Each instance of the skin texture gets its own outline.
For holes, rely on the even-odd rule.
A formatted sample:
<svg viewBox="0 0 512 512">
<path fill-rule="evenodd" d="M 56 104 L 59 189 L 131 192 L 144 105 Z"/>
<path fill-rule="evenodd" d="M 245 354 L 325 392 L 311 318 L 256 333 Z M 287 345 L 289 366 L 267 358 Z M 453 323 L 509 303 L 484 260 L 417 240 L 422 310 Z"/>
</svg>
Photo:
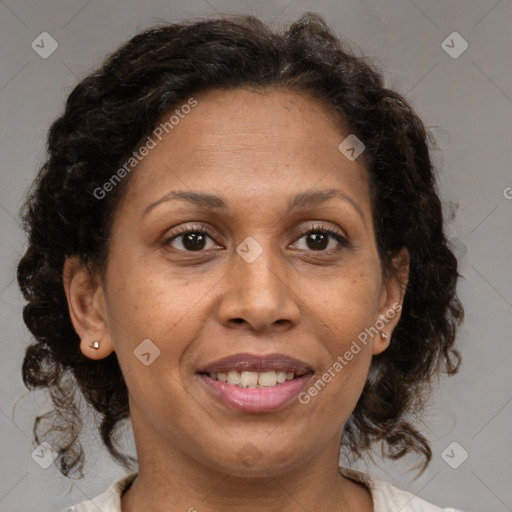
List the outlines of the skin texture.
<svg viewBox="0 0 512 512">
<path fill-rule="evenodd" d="M 235 411 L 213 397 L 196 373 L 201 367 L 220 358 L 243 352 L 258 354 L 282 353 L 309 363 L 316 373 L 313 382 L 348 349 L 357 336 L 403 299 L 404 288 L 395 278 L 384 283 L 376 245 L 363 157 L 350 162 L 337 148 L 346 136 L 324 106 L 312 97 L 286 90 L 260 92 L 240 89 L 211 92 L 195 96 L 198 104 L 139 164 L 114 217 L 106 281 L 90 275 L 75 257 L 65 261 L 64 283 L 73 325 L 81 339 L 81 351 L 93 360 L 116 352 L 128 387 L 131 416 L 139 462 L 139 475 L 123 497 L 122 512 L 178 510 L 218 511 L 241 510 L 250 511 L 343 510 L 372 511 L 372 501 L 368 490 L 337 472 L 342 431 L 363 389 L 372 356 L 386 349 L 400 313 L 384 325 L 387 340 L 377 335 L 305 406 L 296 400 L 278 412 L 251 414 Z M 176 189 L 220 195 L 228 205 L 225 211 L 202 209 L 182 200 L 164 201 L 143 216 L 146 207 Z M 287 212 L 288 201 L 301 191 L 340 189 L 358 206 L 337 198 Z M 326 248 L 319 249 L 304 232 L 317 225 L 338 231 L 352 244 L 347 249 L 330 236 Z M 183 236 L 166 243 L 179 226 L 190 226 L 189 232 L 207 228 L 210 233 L 200 251 L 187 250 Z M 264 250 L 254 262 L 248 263 L 235 252 L 238 245 L 250 235 Z M 160 356 L 146 367 L 133 353 L 144 339 L 149 339 L 160 349 Z M 261 456 L 251 467 L 245 464 L 239 452 L 249 441 Z M 405 248 L 396 260 L 403 282 L 408 278 L 408 255 Z M 95 339 L 101 341 L 98 351 L 88 346 Z"/>
</svg>

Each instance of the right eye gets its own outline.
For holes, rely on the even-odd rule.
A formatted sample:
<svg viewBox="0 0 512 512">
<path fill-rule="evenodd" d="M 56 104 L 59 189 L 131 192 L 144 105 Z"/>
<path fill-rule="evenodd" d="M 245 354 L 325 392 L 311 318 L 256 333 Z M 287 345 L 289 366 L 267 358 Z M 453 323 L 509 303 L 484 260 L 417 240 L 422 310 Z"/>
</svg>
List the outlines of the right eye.
<svg viewBox="0 0 512 512">
<path fill-rule="evenodd" d="M 214 243 L 213 236 L 205 226 L 196 226 L 184 225 L 186 226 L 181 226 L 170 235 L 163 240 L 162 245 L 166 247 L 171 246 L 177 250 L 185 252 L 203 252 L 208 238 Z M 171 245 L 176 241 L 180 241 L 181 248 Z"/>
</svg>

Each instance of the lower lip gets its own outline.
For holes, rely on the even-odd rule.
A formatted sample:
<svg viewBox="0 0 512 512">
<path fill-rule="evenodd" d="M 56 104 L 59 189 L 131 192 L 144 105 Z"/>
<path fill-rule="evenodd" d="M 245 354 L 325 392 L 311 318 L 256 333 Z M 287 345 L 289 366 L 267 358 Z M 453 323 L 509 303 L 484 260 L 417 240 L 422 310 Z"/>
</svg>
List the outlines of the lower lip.
<svg viewBox="0 0 512 512">
<path fill-rule="evenodd" d="M 310 373 L 302 376 L 271 387 L 255 388 L 242 388 L 226 382 L 222 382 L 211 378 L 207 375 L 201 374 L 200 377 L 210 391 L 227 405 L 237 410 L 248 413 L 271 412 L 283 408 L 295 399 L 313 375 Z"/>
</svg>

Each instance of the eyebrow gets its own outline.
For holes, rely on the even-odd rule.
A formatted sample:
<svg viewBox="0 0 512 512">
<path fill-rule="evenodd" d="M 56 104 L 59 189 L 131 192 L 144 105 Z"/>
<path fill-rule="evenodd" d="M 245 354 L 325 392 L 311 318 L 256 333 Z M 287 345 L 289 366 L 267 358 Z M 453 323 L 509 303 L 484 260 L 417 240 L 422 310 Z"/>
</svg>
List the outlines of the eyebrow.
<svg viewBox="0 0 512 512">
<path fill-rule="evenodd" d="M 147 206 L 143 213 L 142 217 L 146 216 L 150 211 L 160 204 L 172 200 L 184 200 L 200 208 L 207 209 L 228 209 L 227 203 L 219 196 L 196 191 L 171 191 L 153 203 Z M 364 225 L 366 226 L 365 220 L 361 209 L 353 199 L 343 191 L 339 189 L 326 189 L 324 190 L 312 190 L 299 193 L 290 200 L 287 208 L 286 213 L 301 207 L 312 206 L 323 203 L 333 198 L 337 198 L 348 202 L 355 208 L 362 220 Z"/>
</svg>

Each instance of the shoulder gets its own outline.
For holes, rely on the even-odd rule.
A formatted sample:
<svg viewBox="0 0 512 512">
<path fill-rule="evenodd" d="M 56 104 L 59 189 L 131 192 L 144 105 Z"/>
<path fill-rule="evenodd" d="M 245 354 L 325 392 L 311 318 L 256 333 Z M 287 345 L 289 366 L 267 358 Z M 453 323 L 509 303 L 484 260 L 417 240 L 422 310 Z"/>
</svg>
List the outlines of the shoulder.
<svg viewBox="0 0 512 512">
<path fill-rule="evenodd" d="M 387 512 L 392 505 L 394 509 L 404 512 L 463 512 L 452 508 L 442 508 L 431 503 L 429 503 L 413 494 L 395 487 L 389 483 L 363 472 L 351 468 L 340 467 L 339 470 L 342 475 L 365 485 L 371 493 L 374 504 L 374 512 Z"/>
<path fill-rule="evenodd" d="M 103 493 L 91 500 L 87 500 L 80 503 L 65 510 L 64 512 L 98 512 L 99 509 L 103 512 L 121 512 L 121 497 L 124 490 L 128 488 L 138 474 L 135 472 L 122 477 L 111 484 L 109 488 Z"/>
</svg>

